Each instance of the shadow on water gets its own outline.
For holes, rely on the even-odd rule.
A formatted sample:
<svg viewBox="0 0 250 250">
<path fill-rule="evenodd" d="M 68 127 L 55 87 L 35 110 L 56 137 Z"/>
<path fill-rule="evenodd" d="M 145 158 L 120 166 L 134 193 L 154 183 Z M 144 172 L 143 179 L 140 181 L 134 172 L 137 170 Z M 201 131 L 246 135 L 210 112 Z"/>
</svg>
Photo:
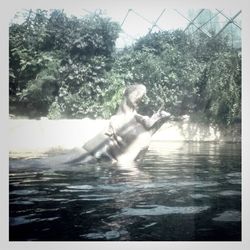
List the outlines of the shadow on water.
<svg viewBox="0 0 250 250">
<path fill-rule="evenodd" d="M 145 240 L 182 241 L 217 240 L 224 241 L 241 240 L 241 149 L 240 144 L 186 143 L 175 143 L 153 142 L 143 162 L 137 165 L 117 166 L 106 163 L 91 164 L 43 169 L 34 167 L 30 168 L 14 169 L 10 171 L 10 240 L 44 240 L 49 241 L 96 240 L 129 240 L 138 241 Z"/>
</svg>

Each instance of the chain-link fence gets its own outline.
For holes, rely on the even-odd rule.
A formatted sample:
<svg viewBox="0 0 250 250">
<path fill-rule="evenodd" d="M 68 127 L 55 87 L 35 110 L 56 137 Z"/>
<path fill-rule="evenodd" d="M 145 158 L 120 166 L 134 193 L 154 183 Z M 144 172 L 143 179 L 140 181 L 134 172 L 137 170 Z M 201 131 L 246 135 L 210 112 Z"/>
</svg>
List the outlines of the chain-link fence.
<svg viewBox="0 0 250 250">
<path fill-rule="evenodd" d="M 194 35 L 200 32 L 211 38 L 218 36 L 227 36 L 230 44 L 235 48 L 241 48 L 241 10 L 236 10 L 208 9 L 192 10 L 192 9 L 184 11 L 175 9 L 173 10 L 163 9 L 155 20 L 151 20 L 136 10 L 132 9 L 128 9 L 124 17 L 120 23 L 123 29 L 123 31 L 119 38 L 124 45 L 131 44 L 143 34 L 160 31 L 179 29 L 183 30 L 189 34 Z M 134 24 L 140 27 L 140 32 L 134 33 L 133 29 Z"/>
<path fill-rule="evenodd" d="M 190 9 L 186 10 L 174 9 L 164 9 L 152 10 L 151 15 L 149 10 L 125 9 L 116 14 L 116 18 L 110 11 L 101 9 L 91 10 L 81 8 L 76 15 L 82 16 L 86 14 L 91 14 L 98 15 L 105 14 L 115 21 L 119 22 L 122 28 L 122 30 L 117 41 L 117 48 L 122 48 L 131 45 L 139 38 L 149 33 L 161 31 L 170 31 L 180 29 L 193 36 L 200 32 L 211 38 L 218 36 L 227 36 L 230 45 L 235 48 L 241 48 L 241 20 L 242 14 L 241 10 L 217 9 Z M 15 22 L 19 21 L 21 16 L 16 15 Z M 65 9 L 65 13 L 70 15 L 74 14 Z"/>
</svg>

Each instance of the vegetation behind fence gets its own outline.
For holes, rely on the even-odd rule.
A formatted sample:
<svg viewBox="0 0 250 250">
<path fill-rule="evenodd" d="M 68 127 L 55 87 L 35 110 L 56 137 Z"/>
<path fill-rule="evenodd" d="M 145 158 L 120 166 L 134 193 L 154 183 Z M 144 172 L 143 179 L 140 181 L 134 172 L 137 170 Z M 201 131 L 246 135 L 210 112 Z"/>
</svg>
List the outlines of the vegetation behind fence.
<svg viewBox="0 0 250 250">
<path fill-rule="evenodd" d="M 9 29 L 9 77 L 10 113 L 16 115 L 23 115 L 32 118 L 47 116 L 52 119 L 67 118 L 109 118 L 115 111 L 122 97 L 123 91 L 126 85 L 138 82 L 145 84 L 147 88 L 149 98 L 141 108 L 140 113 L 151 115 L 164 102 L 164 109 L 171 113 L 176 117 L 187 114 L 195 121 L 217 125 L 221 127 L 228 126 L 241 121 L 241 54 L 239 49 L 232 48 L 229 44 L 226 36 L 221 35 L 210 38 L 201 32 L 196 32 L 196 36 L 191 36 L 180 30 L 170 32 L 164 31 L 148 34 L 141 38 L 133 45 L 117 51 L 115 47 L 115 43 L 121 30 L 120 25 L 101 15 L 92 14 L 82 18 L 68 17 L 61 11 L 56 10 L 51 13 L 41 10 L 25 12 L 25 20 L 22 24 L 12 23 Z"/>
</svg>

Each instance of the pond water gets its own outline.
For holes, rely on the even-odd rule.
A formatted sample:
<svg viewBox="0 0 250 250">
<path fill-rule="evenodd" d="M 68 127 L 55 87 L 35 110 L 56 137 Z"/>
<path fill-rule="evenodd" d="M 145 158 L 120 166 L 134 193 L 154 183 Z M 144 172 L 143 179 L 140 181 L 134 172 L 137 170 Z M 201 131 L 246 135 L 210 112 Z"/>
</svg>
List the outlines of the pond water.
<svg viewBox="0 0 250 250">
<path fill-rule="evenodd" d="M 143 161 L 137 165 L 116 166 L 105 163 L 91 164 L 43 169 L 36 167 L 10 170 L 10 221 L 10 241 L 16 241 L 22 240 L 57 241 L 151 241 L 241 241 L 241 144 L 187 143 L 175 143 L 153 142 Z M 10 162 L 19 160 L 10 159 Z"/>
</svg>

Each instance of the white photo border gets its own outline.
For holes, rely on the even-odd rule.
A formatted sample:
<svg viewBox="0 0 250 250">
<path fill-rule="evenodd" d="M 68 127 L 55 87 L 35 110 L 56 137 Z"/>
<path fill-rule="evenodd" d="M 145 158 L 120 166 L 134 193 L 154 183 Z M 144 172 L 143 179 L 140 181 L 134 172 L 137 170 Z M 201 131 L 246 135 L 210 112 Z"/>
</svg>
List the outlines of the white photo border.
<svg viewBox="0 0 250 250">
<path fill-rule="evenodd" d="M 1 54 L 0 64 L 1 68 L 0 97 L 0 113 L 1 117 L 0 128 L 0 166 L 1 170 L 0 179 L 0 249 L 23 249 L 27 250 L 32 249 L 58 249 L 62 250 L 67 249 L 85 249 L 89 250 L 96 249 L 106 249 L 110 250 L 115 249 L 159 249 L 204 250 L 208 249 L 219 250 L 232 250 L 250 249 L 250 240 L 249 233 L 250 229 L 249 204 L 250 200 L 249 191 L 250 165 L 249 167 L 250 143 L 249 133 L 250 123 L 250 78 L 249 73 L 250 51 L 249 12 L 250 8 L 248 0 L 222 0 L 218 1 L 192 0 L 133 0 L 91 0 L 42 0 L 9 0 L 7 1 L 1 1 L 0 6 L 1 15 L 0 16 L 1 38 L 0 44 Z M 124 4 L 139 7 L 149 8 L 150 4 L 166 6 L 170 9 L 173 8 L 179 9 L 188 8 L 221 8 L 242 9 L 242 22 L 243 26 L 242 31 L 242 77 L 242 108 L 243 112 L 242 135 L 242 241 L 238 242 L 167 242 L 81 242 L 10 242 L 8 238 L 9 236 L 9 229 L 8 178 L 9 171 L 8 166 L 8 93 L 8 56 L 8 32 L 9 22 L 15 12 L 23 8 L 66 8 L 71 5 L 76 5 L 83 6 L 90 3 L 101 9 L 106 5 L 110 5 L 116 8 Z"/>
</svg>

